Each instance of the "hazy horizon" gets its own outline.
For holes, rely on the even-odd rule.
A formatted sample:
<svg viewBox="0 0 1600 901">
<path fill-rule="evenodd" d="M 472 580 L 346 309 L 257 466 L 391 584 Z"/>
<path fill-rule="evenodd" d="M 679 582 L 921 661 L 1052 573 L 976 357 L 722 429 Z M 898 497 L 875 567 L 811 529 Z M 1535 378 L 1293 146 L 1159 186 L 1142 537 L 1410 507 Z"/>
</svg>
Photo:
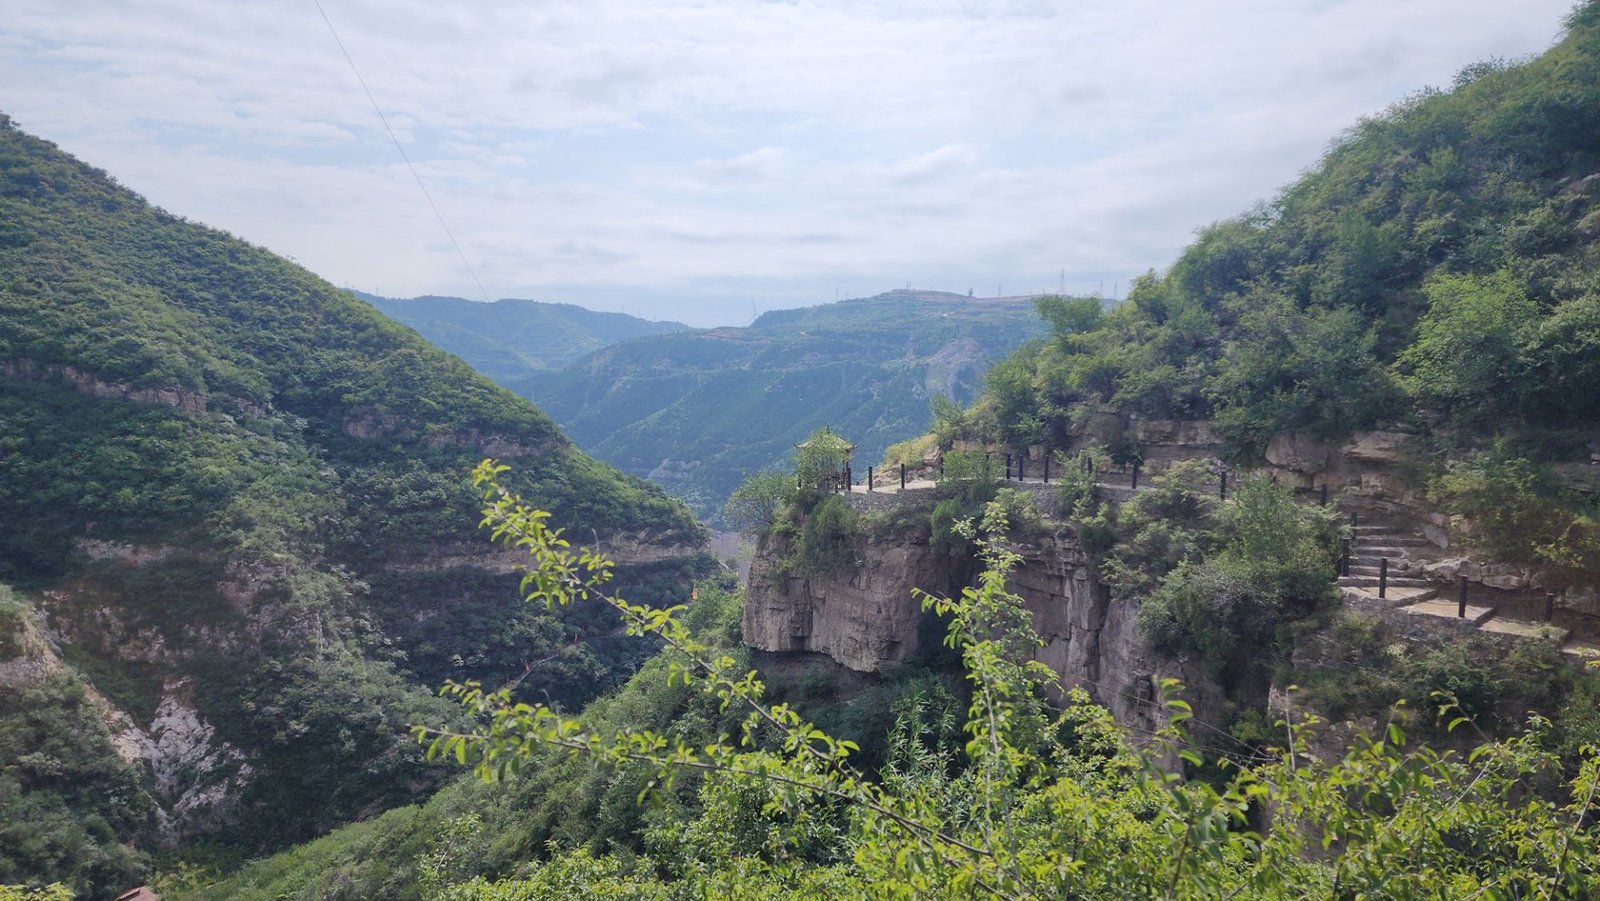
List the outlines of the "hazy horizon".
<svg viewBox="0 0 1600 901">
<path fill-rule="evenodd" d="M 0 28 L 0 74 L 11 87 L 3 108 L 23 127 L 104 169 L 167 210 L 225 229 L 294 259 L 338 284 L 389 297 L 532 298 L 702 326 L 747 324 L 755 311 L 811 305 L 905 286 L 974 294 L 1123 293 L 1131 276 L 1169 264 L 1197 227 L 1243 212 L 1291 180 L 1354 122 L 1484 59 L 1538 53 L 1556 38 L 1570 2 L 1251 2 L 1174 7 L 1157 3 L 958 3 L 845 2 L 529 6 L 510 2 L 446 9 L 433 4 L 327 0 L 321 4 L 477 275 L 466 271 L 315 7 L 225 6 L 160 0 L 134 8 L 90 0 L 67 17 L 49 0 L 19 0 Z"/>
</svg>

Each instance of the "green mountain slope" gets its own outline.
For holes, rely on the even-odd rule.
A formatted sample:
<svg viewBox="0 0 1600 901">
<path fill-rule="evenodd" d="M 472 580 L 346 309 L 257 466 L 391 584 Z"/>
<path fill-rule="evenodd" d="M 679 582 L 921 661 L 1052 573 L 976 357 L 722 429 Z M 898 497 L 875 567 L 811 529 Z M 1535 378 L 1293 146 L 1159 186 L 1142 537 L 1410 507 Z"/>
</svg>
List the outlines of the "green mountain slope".
<svg viewBox="0 0 1600 901">
<path fill-rule="evenodd" d="M 460 298 L 427 296 L 410 299 L 394 299 L 354 292 L 394 320 L 417 330 L 433 344 L 462 358 L 480 372 L 503 385 L 538 371 L 558 369 L 594 351 L 628 339 L 684 331 L 688 326 L 675 322 L 646 320 L 620 313 L 592 311 L 575 305 L 512 299 L 483 303 Z"/>
<path fill-rule="evenodd" d="M 211 835 L 247 848 L 271 847 L 425 794 L 438 781 L 404 736 L 406 724 L 443 715 L 432 691 L 446 677 L 499 681 L 523 675 L 522 688 L 576 705 L 621 682 L 649 649 L 613 634 L 612 620 L 581 608 L 557 615 L 514 602 L 517 574 L 475 529 L 478 515 L 466 474 L 485 455 L 510 463 L 523 490 L 564 524 L 615 548 L 635 592 L 671 599 L 688 591 L 684 576 L 706 566 L 701 527 L 661 490 L 578 454 L 544 414 L 341 290 L 260 248 L 155 209 L 107 177 L 0 119 L 0 571 L 44 617 L 52 657 L 62 658 L 108 702 L 103 710 L 172 839 Z M 149 845 L 158 834 L 113 829 L 111 841 Z M 39 879 L 82 869 L 63 859 Z"/>
<path fill-rule="evenodd" d="M 786 464 L 795 443 L 821 424 L 828 424 L 858 444 L 856 460 L 861 473 L 882 458 L 886 446 L 922 432 L 931 423 L 930 397 L 943 394 L 964 402 L 975 396 L 989 362 L 1045 330 L 1026 299 L 977 299 L 935 292 L 893 291 L 883 295 L 804 309 L 768 312 L 749 327 L 703 330 L 632 340 L 601 351 L 559 372 L 536 375 L 510 385 L 549 412 L 582 448 L 628 472 L 655 480 L 705 514 L 713 513 L 737 484 L 752 471 Z"/>
<path fill-rule="evenodd" d="M 1106 403 L 1149 418 L 1216 418 L 1238 456 L 1258 456 L 1273 433 L 1296 430 L 1332 435 L 1394 422 L 1456 438 L 1515 431 L 1557 456 L 1600 416 L 1600 196 L 1600 8 L 1588 3 L 1574 12 L 1563 40 L 1527 64 L 1487 63 L 1464 68 L 1450 92 L 1424 91 L 1351 128 L 1306 175 L 1248 214 L 1207 227 L 1168 271 L 1139 279 L 1122 308 L 1091 327 L 1059 329 L 1055 341 L 1004 364 L 990 397 L 1003 437 L 1018 442 L 1066 432 L 1073 403 Z"/>
</svg>

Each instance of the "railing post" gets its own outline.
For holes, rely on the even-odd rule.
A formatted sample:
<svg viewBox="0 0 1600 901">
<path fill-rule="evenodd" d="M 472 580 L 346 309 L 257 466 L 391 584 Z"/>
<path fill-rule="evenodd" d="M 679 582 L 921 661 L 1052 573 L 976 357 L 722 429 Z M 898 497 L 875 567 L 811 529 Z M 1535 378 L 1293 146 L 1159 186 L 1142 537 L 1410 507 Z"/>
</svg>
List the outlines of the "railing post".
<svg viewBox="0 0 1600 901">
<path fill-rule="evenodd" d="M 1341 555 L 1339 565 L 1339 575 L 1347 577 L 1350 575 L 1351 545 L 1350 539 L 1341 539 Z"/>
<path fill-rule="evenodd" d="M 1358 525 L 1358 512 L 1352 510 L 1350 521 L 1350 525 L 1353 531 Z"/>
<path fill-rule="evenodd" d="M 1465 618 L 1466 614 L 1467 600 L 1467 577 L 1464 575 L 1458 575 L 1458 618 Z"/>
<path fill-rule="evenodd" d="M 1131 486 L 1135 492 L 1139 490 L 1139 461 L 1135 460 L 1133 463 L 1133 481 Z"/>
<path fill-rule="evenodd" d="M 1380 560 L 1380 566 L 1378 592 L 1378 597 L 1383 600 L 1386 596 L 1386 592 L 1388 571 L 1388 558 L 1383 556 Z"/>
<path fill-rule="evenodd" d="M 1046 448 L 1043 465 L 1043 483 L 1048 484 L 1050 480 L 1050 450 Z"/>
<path fill-rule="evenodd" d="M 899 475 L 900 477 L 900 489 L 903 493 L 906 487 L 906 465 L 901 462 Z"/>
<path fill-rule="evenodd" d="M 1555 599 L 1555 594 L 1552 592 L 1546 592 L 1544 620 L 1547 623 L 1551 622 L 1553 618 Z"/>
<path fill-rule="evenodd" d="M 1219 499 L 1225 501 L 1227 497 L 1227 471 L 1223 470 L 1220 475 Z"/>
<path fill-rule="evenodd" d="M 1017 455 L 1017 481 L 1021 482 L 1025 481 L 1025 467 L 1026 453 Z"/>
<path fill-rule="evenodd" d="M 1005 471 L 1004 480 L 1007 481 L 1011 479 L 1012 463 L 1012 454 L 1008 452 L 1005 455 Z"/>
<path fill-rule="evenodd" d="M 1328 486 L 1325 481 L 1321 486 L 1320 501 L 1320 505 L 1325 507 L 1328 503 L 1329 495 Z"/>
<path fill-rule="evenodd" d="M 873 485 L 874 467 L 869 465 L 867 484 L 867 493 L 873 493 Z"/>
</svg>

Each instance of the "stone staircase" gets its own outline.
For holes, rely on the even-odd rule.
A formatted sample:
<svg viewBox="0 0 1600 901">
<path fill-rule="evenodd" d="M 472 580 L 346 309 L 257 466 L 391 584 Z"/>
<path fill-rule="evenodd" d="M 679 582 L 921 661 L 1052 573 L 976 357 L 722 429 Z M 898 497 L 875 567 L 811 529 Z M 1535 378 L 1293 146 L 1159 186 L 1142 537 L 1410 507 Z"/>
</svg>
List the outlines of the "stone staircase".
<svg viewBox="0 0 1600 901">
<path fill-rule="evenodd" d="M 1574 637 L 1569 629 L 1536 620 L 1513 619 L 1497 615 L 1497 602 L 1485 602 L 1482 586 L 1477 586 L 1463 614 L 1454 591 L 1440 591 L 1440 585 L 1416 568 L 1412 556 L 1417 548 L 1427 545 L 1427 539 L 1390 524 L 1374 522 L 1355 525 L 1352 531 L 1348 572 L 1337 580 L 1344 592 L 1357 592 L 1368 601 L 1377 600 L 1383 559 L 1389 560 L 1383 603 L 1406 614 L 1462 620 L 1485 632 L 1551 640 L 1567 655 L 1582 659 L 1600 659 L 1600 646 Z"/>
<path fill-rule="evenodd" d="M 1427 544 L 1425 538 L 1401 530 L 1393 525 L 1380 523 L 1364 524 L 1357 523 L 1350 541 L 1350 562 L 1347 574 L 1340 576 L 1338 583 L 1341 588 L 1358 589 L 1375 597 L 1378 592 L 1383 558 L 1388 560 L 1385 599 L 1398 606 L 1429 600 L 1437 594 L 1434 581 L 1411 569 L 1410 550 Z"/>
</svg>

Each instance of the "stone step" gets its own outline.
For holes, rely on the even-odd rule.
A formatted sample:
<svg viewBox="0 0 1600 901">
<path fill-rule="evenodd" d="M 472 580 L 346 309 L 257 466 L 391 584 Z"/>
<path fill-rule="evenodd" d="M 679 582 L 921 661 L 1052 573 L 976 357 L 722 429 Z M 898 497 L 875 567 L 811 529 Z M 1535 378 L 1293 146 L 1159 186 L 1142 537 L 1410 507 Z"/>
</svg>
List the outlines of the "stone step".
<svg viewBox="0 0 1600 901">
<path fill-rule="evenodd" d="M 1436 585 L 1432 580 L 1423 578 L 1407 576 L 1398 576 L 1391 573 L 1387 580 L 1387 587 L 1420 587 L 1432 588 Z M 1352 587 L 1358 587 L 1377 586 L 1380 580 L 1376 575 L 1363 575 L 1353 574 L 1339 577 L 1338 582 L 1341 586 Z"/>
<path fill-rule="evenodd" d="M 1376 586 L 1365 587 L 1355 586 L 1341 586 L 1341 593 L 1347 602 L 1354 598 L 1370 601 L 1379 601 L 1391 607 L 1402 607 L 1433 599 L 1436 595 L 1436 590 L 1431 588 L 1409 587 L 1389 587 L 1384 598 L 1378 598 Z"/>
<path fill-rule="evenodd" d="M 1432 543 L 1426 537 L 1408 532 L 1384 532 L 1358 533 L 1351 536 L 1351 541 L 1354 546 L 1371 546 L 1376 545 L 1414 547 L 1426 546 Z"/>
<path fill-rule="evenodd" d="M 1402 608 L 1405 613 L 1415 615 L 1425 615 L 1453 619 L 1458 618 L 1458 606 L 1456 602 L 1439 599 L 1432 599 Z M 1494 616 L 1494 608 L 1486 606 L 1477 606 L 1469 604 L 1465 611 L 1465 619 L 1475 625 L 1480 626 Z"/>
<path fill-rule="evenodd" d="M 1354 527 L 1354 533 L 1358 536 L 1377 534 L 1406 534 L 1410 530 L 1400 526 L 1385 524 L 1373 524 L 1363 522 Z"/>
<path fill-rule="evenodd" d="M 1506 619 L 1496 617 L 1479 626 L 1483 631 L 1488 632 L 1549 640 L 1558 645 L 1564 644 L 1571 630 L 1541 622 Z"/>
<path fill-rule="evenodd" d="M 1350 557 L 1365 557 L 1375 560 L 1381 557 L 1387 557 L 1391 560 L 1398 560 L 1405 556 L 1405 549 L 1401 547 L 1368 547 L 1356 546 L 1350 548 Z"/>
<path fill-rule="evenodd" d="M 1366 575 L 1376 578 L 1383 569 L 1377 560 L 1362 560 L 1358 558 L 1352 558 L 1349 570 L 1350 575 Z M 1411 570 L 1399 565 L 1399 561 L 1391 559 L 1389 564 L 1388 573 L 1391 580 L 1398 577 L 1415 578 L 1427 578 L 1420 575 L 1413 574 Z"/>
<path fill-rule="evenodd" d="M 1416 570 L 1411 574 L 1418 574 L 1422 572 L 1421 568 L 1413 566 L 1413 561 L 1405 557 L 1382 557 L 1352 554 L 1350 560 L 1352 567 L 1370 567 L 1375 574 L 1382 565 L 1382 560 L 1387 559 L 1390 574 L 1410 572 Z"/>
<path fill-rule="evenodd" d="M 1391 551 L 1395 553 L 1400 553 L 1429 545 L 1426 539 L 1408 539 L 1395 536 L 1384 536 L 1368 540 L 1358 539 L 1352 541 L 1350 545 L 1352 549 L 1358 549 L 1364 551 Z"/>
</svg>

